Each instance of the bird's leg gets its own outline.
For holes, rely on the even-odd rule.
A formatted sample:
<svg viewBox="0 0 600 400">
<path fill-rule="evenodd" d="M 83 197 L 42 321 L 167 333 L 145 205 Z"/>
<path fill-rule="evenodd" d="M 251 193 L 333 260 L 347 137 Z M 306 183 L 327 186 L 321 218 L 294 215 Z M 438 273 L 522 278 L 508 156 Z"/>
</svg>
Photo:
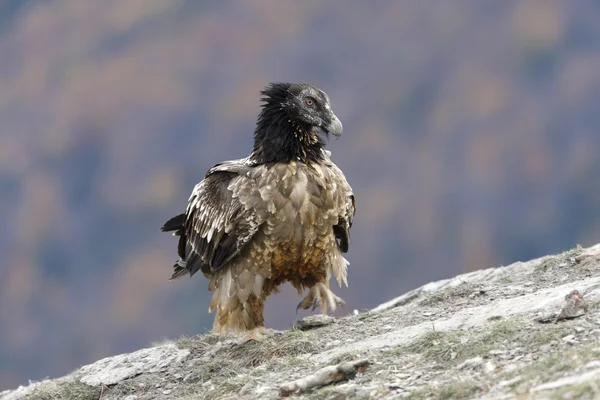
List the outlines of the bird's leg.
<svg viewBox="0 0 600 400">
<path fill-rule="evenodd" d="M 328 310 L 332 312 L 336 310 L 337 306 L 345 306 L 344 300 L 337 296 L 329 289 L 325 283 L 319 282 L 310 288 L 307 296 L 298 304 L 297 309 L 309 309 L 312 305 L 312 310 L 314 310 L 318 307 L 320 307 L 323 314 L 327 314 Z"/>
</svg>

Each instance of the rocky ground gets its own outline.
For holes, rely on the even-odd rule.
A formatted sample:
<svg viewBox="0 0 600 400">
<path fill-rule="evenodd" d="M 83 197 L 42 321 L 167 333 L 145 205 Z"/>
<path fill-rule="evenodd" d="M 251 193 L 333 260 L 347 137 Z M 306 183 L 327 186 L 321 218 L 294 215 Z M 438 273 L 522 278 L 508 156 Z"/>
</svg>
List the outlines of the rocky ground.
<svg viewBox="0 0 600 400">
<path fill-rule="evenodd" d="M 577 248 L 557 255 L 462 275 L 452 279 L 428 284 L 370 310 L 339 319 L 323 316 L 306 317 L 293 329 L 261 342 L 221 339 L 211 334 L 187 338 L 131 353 L 105 359 L 84 367 L 63 378 L 34 383 L 16 390 L 0 393 L 0 400 L 85 399 L 275 399 L 284 396 L 301 399 L 400 399 L 465 399 L 476 398 L 591 399 L 600 397 L 600 245 L 589 248 Z"/>
</svg>

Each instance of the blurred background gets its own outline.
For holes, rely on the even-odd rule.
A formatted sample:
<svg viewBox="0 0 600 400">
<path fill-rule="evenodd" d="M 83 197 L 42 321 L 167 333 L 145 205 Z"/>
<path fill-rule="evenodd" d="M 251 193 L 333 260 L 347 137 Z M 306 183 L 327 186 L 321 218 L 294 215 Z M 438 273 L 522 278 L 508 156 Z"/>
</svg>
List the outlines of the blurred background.
<svg viewBox="0 0 600 400">
<path fill-rule="evenodd" d="M 32 379 L 56 377 L 103 357 L 136 350 L 158 340 L 205 332 L 212 326 L 206 280 L 201 276 L 168 283 L 176 253 L 176 238 L 158 231 L 163 222 L 184 210 L 191 189 L 214 163 L 248 155 L 262 87 L 269 81 L 307 81 L 326 90 L 345 128 L 343 138 L 330 141 L 329 148 L 355 190 L 358 208 L 350 253 L 349 289 L 332 288 L 349 303 L 346 311 L 369 308 L 424 283 L 482 268 L 498 266 L 600 241 L 600 2 L 592 0 L 427 1 L 254 1 L 250 2 L 182 0 L 0 0 L 0 390 L 13 388 Z M 267 302 L 267 326 L 286 329 L 295 320 L 298 295 L 289 286 Z"/>
</svg>

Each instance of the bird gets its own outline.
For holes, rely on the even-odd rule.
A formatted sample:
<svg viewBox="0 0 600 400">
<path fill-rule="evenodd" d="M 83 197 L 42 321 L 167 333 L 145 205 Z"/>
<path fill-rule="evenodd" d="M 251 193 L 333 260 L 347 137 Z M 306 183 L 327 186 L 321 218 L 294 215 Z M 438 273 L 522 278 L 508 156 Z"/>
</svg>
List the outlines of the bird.
<svg viewBox="0 0 600 400">
<path fill-rule="evenodd" d="M 331 160 L 331 152 L 324 147 L 330 134 L 339 139 L 344 126 L 332 110 L 330 99 L 324 91 L 307 83 L 271 82 L 261 92 L 261 107 L 254 131 L 254 141 L 251 153 L 245 158 L 221 162 L 211 167 L 192 191 L 185 212 L 168 220 L 160 229 L 179 237 L 177 252 L 179 257 L 174 266 L 172 280 L 201 271 L 209 281 L 208 289 L 213 292 L 208 312 L 216 312 L 212 332 L 240 334 L 259 340 L 270 335 L 264 324 L 264 306 L 266 298 L 286 282 L 290 282 L 300 295 L 308 288 L 308 292 L 295 310 L 317 308 L 324 314 L 346 304 L 328 288 L 332 275 L 341 287 L 348 284 L 347 277 L 349 263 L 344 256 L 350 245 L 350 233 L 356 209 L 355 195 L 344 174 Z"/>
</svg>

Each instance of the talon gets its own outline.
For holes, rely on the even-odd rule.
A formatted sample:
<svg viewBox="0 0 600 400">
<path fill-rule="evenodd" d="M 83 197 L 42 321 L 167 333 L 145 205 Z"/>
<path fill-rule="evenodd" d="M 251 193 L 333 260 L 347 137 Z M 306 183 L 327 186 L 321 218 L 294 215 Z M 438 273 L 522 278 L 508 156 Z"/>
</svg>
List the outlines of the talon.
<svg viewBox="0 0 600 400">
<path fill-rule="evenodd" d="M 327 314 L 329 310 L 330 312 L 334 312 L 338 306 L 346 306 L 345 302 L 331 291 L 326 284 L 319 282 L 311 287 L 308 294 L 298 305 L 296 309 L 297 314 L 300 308 L 307 309 L 311 308 L 311 311 L 315 311 L 319 306 L 321 309 L 321 314 Z"/>
</svg>

